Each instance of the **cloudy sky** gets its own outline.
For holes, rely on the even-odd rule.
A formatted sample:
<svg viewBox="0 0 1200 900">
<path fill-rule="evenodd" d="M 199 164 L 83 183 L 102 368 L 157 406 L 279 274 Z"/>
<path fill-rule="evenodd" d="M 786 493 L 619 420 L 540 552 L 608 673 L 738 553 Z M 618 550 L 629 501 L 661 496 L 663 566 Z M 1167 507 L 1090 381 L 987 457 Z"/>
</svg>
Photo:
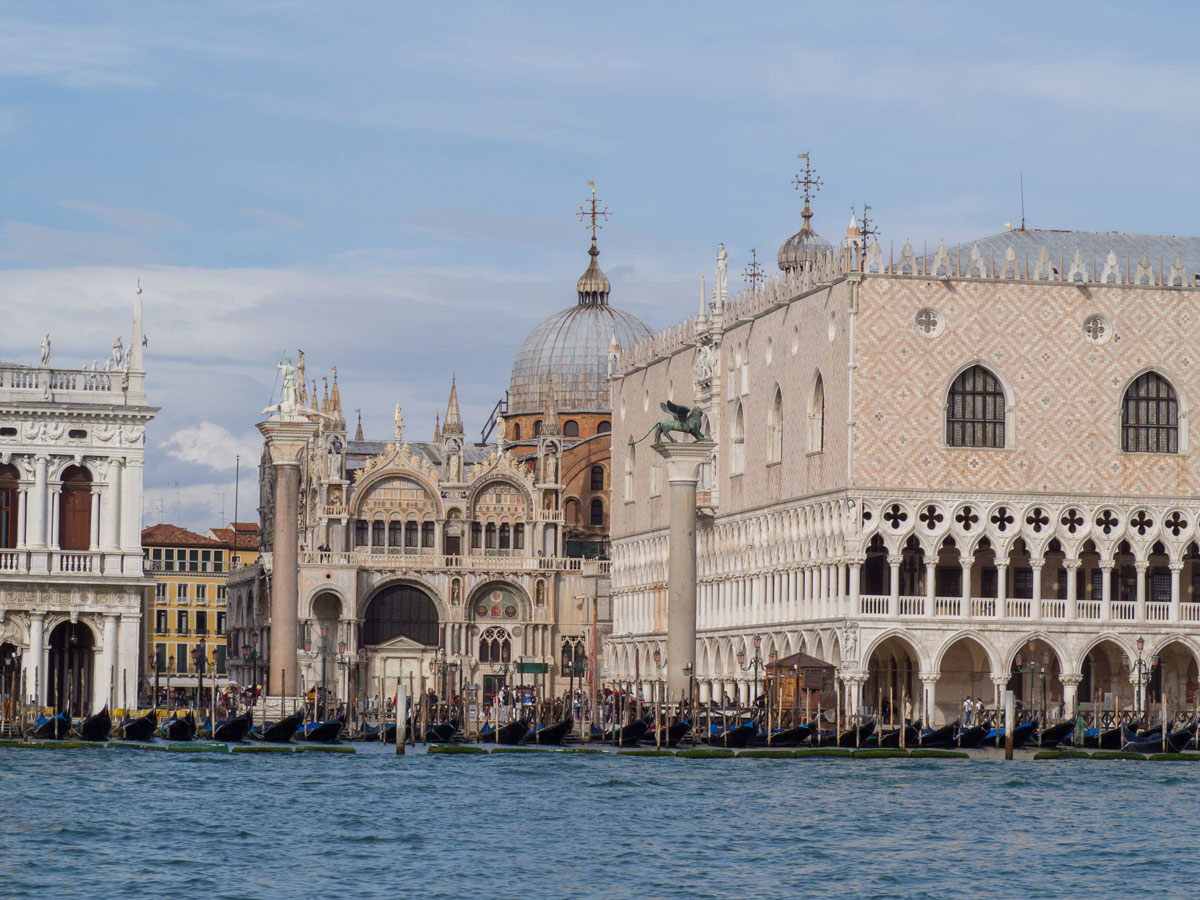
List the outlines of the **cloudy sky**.
<svg viewBox="0 0 1200 900">
<path fill-rule="evenodd" d="M 730 271 L 741 272 L 752 247 L 771 265 L 776 247 L 799 225 L 800 203 L 790 185 L 799 152 L 809 150 L 826 185 L 815 202 L 819 232 L 841 235 L 852 204 L 871 203 L 886 241 L 959 240 L 994 232 L 1020 217 L 1020 172 L 1029 226 L 1196 234 L 1200 73 L 1190 40 L 1200 17 L 1190 5 L 1123 8 L 1105 4 L 731 3 L 467 4 L 275 2 L 110 2 L 0 3 L 0 296 L 10 319 L 0 334 L 0 359 L 33 363 L 41 333 L 51 331 L 58 366 L 103 361 L 116 334 L 127 335 L 136 279 L 145 289 L 150 392 L 161 410 L 148 439 L 146 522 L 167 520 L 202 530 L 234 516 L 234 458 L 242 456 L 241 518 L 254 517 L 258 414 L 270 401 L 279 357 L 305 349 L 310 377 L 337 365 L 347 408 L 361 407 L 367 435 L 386 436 L 398 401 L 411 438 L 427 438 L 456 371 L 469 432 L 475 432 L 504 389 L 514 351 L 538 320 L 575 301 L 574 282 L 586 264 L 586 235 L 573 214 L 593 178 L 614 214 L 601 237 L 601 262 L 613 284 L 613 299 L 659 329 L 690 313 L 720 240 L 730 249 Z"/>
</svg>

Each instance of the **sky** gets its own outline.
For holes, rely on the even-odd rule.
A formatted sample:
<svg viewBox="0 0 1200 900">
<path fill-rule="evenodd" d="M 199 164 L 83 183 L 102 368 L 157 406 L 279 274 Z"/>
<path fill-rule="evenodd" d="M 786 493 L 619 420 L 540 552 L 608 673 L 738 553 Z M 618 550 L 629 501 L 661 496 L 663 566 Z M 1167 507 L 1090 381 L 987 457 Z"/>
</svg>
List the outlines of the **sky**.
<svg viewBox="0 0 1200 900">
<path fill-rule="evenodd" d="M 1191 43 L 1200 15 L 1192 5 L 884 3 L 531 3 L 109 2 L 1 3 L 0 7 L 0 297 L 9 319 L 0 336 L 0 359 L 35 364 L 41 333 L 51 332 L 56 366 L 83 365 L 107 357 L 115 335 L 129 335 L 133 293 L 140 278 L 146 309 L 148 392 L 159 411 L 147 439 L 145 523 L 171 522 L 202 531 L 234 518 L 255 519 L 260 411 L 272 402 L 279 359 L 304 349 L 310 379 L 336 368 L 350 422 L 360 407 L 366 436 L 389 437 L 395 403 L 404 407 L 407 438 L 428 439 L 455 372 L 468 433 L 476 435 L 507 384 L 512 357 L 538 321 L 575 302 L 575 281 L 587 264 L 588 235 L 575 216 L 591 178 L 613 214 L 600 234 L 601 264 L 613 284 L 612 300 L 658 330 L 692 314 L 720 241 L 727 245 L 733 290 L 753 248 L 770 269 L 779 245 L 799 227 L 802 202 L 790 183 L 806 150 L 824 183 L 813 204 L 817 231 L 837 240 L 853 205 L 870 204 L 883 242 L 967 241 L 1020 221 L 1022 175 L 1027 226 L 1195 235 L 1200 172 L 1193 159 L 1200 134 L 1200 68 Z"/>
</svg>

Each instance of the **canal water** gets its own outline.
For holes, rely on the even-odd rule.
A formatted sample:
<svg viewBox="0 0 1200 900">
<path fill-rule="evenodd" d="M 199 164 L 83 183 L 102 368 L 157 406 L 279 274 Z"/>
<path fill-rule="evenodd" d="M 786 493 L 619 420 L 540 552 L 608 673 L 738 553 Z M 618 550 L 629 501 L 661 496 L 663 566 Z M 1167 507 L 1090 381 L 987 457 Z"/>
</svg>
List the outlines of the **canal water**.
<svg viewBox="0 0 1200 900">
<path fill-rule="evenodd" d="M 1106 898 L 1129 894 L 1191 898 L 1200 890 L 1196 819 L 1200 764 L 1179 763 L 1003 760 L 694 760 L 555 753 L 482 756 L 395 756 L 390 748 L 359 744 L 359 754 L 188 755 L 118 750 L 0 750 L 0 898 L 82 897 L 151 898 L 590 898 Z"/>
</svg>

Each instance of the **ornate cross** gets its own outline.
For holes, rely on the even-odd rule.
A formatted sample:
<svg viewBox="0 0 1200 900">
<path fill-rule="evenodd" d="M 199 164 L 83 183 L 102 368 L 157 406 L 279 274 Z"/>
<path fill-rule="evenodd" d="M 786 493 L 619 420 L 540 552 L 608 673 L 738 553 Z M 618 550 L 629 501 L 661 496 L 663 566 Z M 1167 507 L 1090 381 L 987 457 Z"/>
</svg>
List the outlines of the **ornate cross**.
<svg viewBox="0 0 1200 900">
<path fill-rule="evenodd" d="M 752 291 L 756 290 L 760 282 L 765 280 L 765 276 L 762 265 L 757 263 L 756 254 L 756 249 L 752 248 L 751 252 L 752 258 L 751 262 L 742 273 L 745 278 L 749 283 Z"/>
<path fill-rule="evenodd" d="M 805 152 L 797 155 L 798 159 L 804 160 L 805 168 L 803 179 L 798 173 L 792 181 L 796 190 L 803 190 L 806 207 L 810 203 L 811 195 L 819 191 L 823 183 L 821 179 L 815 174 L 811 168 L 809 153 Z"/>
<path fill-rule="evenodd" d="M 581 222 L 591 229 L 593 240 L 596 236 L 596 231 L 603 228 L 603 224 L 597 220 L 606 220 L 610 217 L 611 213 L 607 207 L 598 208 L 603 201 L 596 193 L 594 180 L 588 180 L 588 184 L 591 189 L 591 194 L 578 209 L 577 215 Z"/>
</svg>

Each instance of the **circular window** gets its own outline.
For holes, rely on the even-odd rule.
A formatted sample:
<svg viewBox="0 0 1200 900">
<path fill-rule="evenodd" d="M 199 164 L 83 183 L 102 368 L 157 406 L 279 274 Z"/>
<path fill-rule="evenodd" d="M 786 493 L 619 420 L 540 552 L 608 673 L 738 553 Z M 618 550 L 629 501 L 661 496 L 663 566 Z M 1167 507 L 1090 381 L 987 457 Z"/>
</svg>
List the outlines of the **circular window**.
<svg viewBox="0 0 1200 900">
<path fill-rule="evenodd" d="M 1083 324 L 1083 332 L 1086 339 L 1091 343 L 1099 345 L 1107 342 L 1112 334 L 1112 327 L 1107 318 L 1099 314 L 1088 315 Z"/>
<path fill-rule="evenodd" d="M 765 362 L 768 366 L 772 362 L 773 354 L 773 341 L 769 336 L 767 339 L 765 353 Z"/>
<path fill-rule="evenodd" d="M 914 325 L 918 332 L 926 337 L 933 338 L 939 336 L 944 330 L 945 324 L 944 319 L 935 309 L 926 307 L 918 312 L 914 320 Z"/>
<path fill-rule="evenodd" d="M 828 323 L 828 337 L 830 342 L 833 342 L 836 336 L 837 326 L 836 315 L 832 310 L 829 314 Z"/>
</svg>

